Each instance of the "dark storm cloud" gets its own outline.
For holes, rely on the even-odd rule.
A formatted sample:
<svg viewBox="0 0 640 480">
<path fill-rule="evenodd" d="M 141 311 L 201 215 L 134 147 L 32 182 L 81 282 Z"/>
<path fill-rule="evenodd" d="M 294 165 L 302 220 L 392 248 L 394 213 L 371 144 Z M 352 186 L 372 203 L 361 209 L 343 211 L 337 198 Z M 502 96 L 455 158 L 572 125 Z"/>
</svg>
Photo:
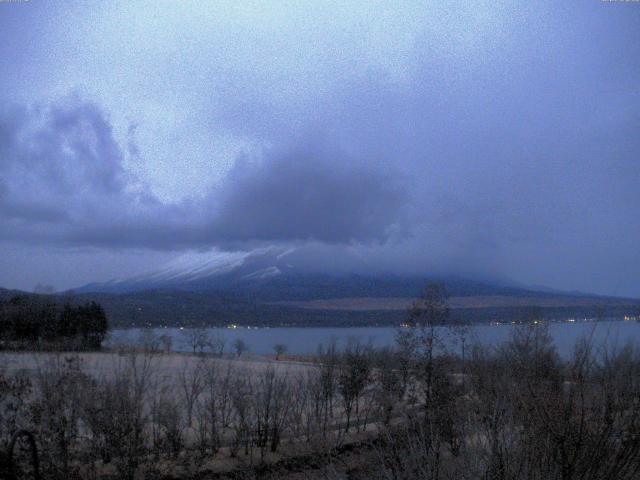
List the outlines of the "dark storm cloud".
<svg viewBox="0 0 640 480">
<path fill-rule="evenodd" d="M 307 145 L 293 149 L 269 153 L 260 161 L 240 160 L 230 172 L 220 193 L 213 198 L 212 203 L 219 200 L 219 215 L 214 225 L 221 235 L 231 239 L 251 239 L 271 241 L 286 240 L 316 240 L 328 243 L 377 240 L 385 240 L 399 224 L 399 213 L 406 200 L 396 179 L 386 177 L 365 161 L 356 160 L 336 149 Z"/>
<path fill-rule="evenodd" d="M 51 243 L 100 246 L 117 248 L 136 247 L 175 249 L 233 244 L 237 246 L 246 242 L 314 240 L 335 243 L 383 241 L 399 228 L 400 212 L 406 200 L 396 180 L 388 178 L 365 161 L 352 158 L 335 148 L 327 148 L 316 143 L 269 151 L 253 159 L 242 158 L 237 161 L 220 188 L 212 189 L 208 195 L 173 203 L 162 202 L 142 183 L 125 170 L 123 152 L 115 140 L 108 120 L 98 107 L 75 98 L 48 108 L 5 110 L 0 119 L 2 160 L 0 174 L 0 219 L 3 238 L 32 243 Z"/>
<path fill-rule="evenodd" d="M 146 195 L 143 189 L 132 183 L 124 169 L 122 153 L 112 134 L 111 127 L 99 108 L 92 104 L 70 98 L 54 106 L 29 109 L 14 107 L 3 109 L 0 115 L 0 131 L 4 132 L 0 139 L 0 181 L 4 187 L 0 200 L 0 221 L 2 225 L 2 236 L 29 242 L 60 242 L 70 237 L 88 221 L 107 224 L 127 209 L 144 204 Z"/>
</svg>

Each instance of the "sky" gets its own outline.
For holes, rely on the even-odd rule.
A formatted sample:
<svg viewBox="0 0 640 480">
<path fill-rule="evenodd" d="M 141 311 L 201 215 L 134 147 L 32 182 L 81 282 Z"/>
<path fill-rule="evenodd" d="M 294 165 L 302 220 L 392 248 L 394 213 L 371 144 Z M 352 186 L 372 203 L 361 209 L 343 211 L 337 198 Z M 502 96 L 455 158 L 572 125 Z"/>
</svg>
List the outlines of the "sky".
<svg viewBox="0 0 640 480">
<path fill-rule="evenodd" d="M 419 274 L 442 273 L 511 279 L 519 283 L 640 298 L 640 3 L 599 1 L 349 2 L 313 1 L 233 2 L 196 1 L 50 2 L 32 0 L 0 3 L 0 286 L 30 290 L 40 283 L 64 289 L 152 270 L 184 256 L 244 251 L 273 245 L 293 248 L 308 269 Z"/>
</svg>

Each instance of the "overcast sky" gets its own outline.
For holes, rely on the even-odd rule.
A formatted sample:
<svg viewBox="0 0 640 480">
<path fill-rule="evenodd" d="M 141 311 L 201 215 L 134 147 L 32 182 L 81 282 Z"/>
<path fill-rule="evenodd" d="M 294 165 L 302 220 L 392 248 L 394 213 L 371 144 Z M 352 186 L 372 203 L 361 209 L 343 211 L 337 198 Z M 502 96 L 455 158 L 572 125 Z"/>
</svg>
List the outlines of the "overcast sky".
<svg viewBox="0 0 640 480">
<path fill-rule="evenodd" d="M 200 1 L 52 2 L 35 0 L 0 4 L 0 286 L 29 289 L 41 282 L 61 289 L 153 269 L 180 256 L 215 250 L 238 251 L 274 244 L 297 248 L 309 267 L 333 265 L 342 269 L 419 273 L 442 272 L 507 277 L 527 284 L 640 297 L 640 4 L 602 1 L 346 2 L 228 2 Z"/>
</svg>

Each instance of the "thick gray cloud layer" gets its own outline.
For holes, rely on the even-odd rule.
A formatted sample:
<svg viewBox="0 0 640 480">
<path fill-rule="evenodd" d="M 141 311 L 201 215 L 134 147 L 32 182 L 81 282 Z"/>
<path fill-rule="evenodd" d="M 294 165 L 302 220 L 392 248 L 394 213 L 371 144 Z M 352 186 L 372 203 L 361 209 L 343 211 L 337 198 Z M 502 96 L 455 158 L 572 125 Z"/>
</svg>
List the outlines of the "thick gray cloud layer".
<svg viewBox="0 0 640 480">
<path fill-rule="evenodd" d="M 369 164 L 352 158 L 336 149 L 309 145 L 287 151 L 269 153 L 265 159 L 256 163 L 246 160 L 239 160 L 230 172 L 221 192 L 213 194 L 210 203 L 214 204 L 219 201 L 219 214 L 212 226 L 213 235 L 226 236 L 230 239 L 250 239 L 271 241 L 314 240 L 330 243 L 360 241 L 385 240 L 399 227 L 401 209 L 408 198 L 401 191 L 398 179 L 386 177 Z"/>
<path fill-rule="evenodd" d="M 308 144 L 304 148 L 269 150 L 253 159 L 239 158 L 220 187 L 214 188 L 205 196 L 189 198 L 179 203 L 161 202 L 147 187 L 123 168 L 123 152 L 112 136 L 112 129 L 104 115 L 95 105 L 73 98 L 55 106 L 35 109 L 15 108 L 5 110 L 0 117 L 0 176 L 2 188 L 0 195 L 0 235 L 5 239 L 44 244 L 169 249 L 199 248 L 233 244 L 241 247 L 248 242 L 318 241 L 333 243 L 384 241 L 398 228 L 401 210 L 407 199 L 396 181 L 385 176 L 365 161 L 353 159 L 338 149 Z"/>
</svg>

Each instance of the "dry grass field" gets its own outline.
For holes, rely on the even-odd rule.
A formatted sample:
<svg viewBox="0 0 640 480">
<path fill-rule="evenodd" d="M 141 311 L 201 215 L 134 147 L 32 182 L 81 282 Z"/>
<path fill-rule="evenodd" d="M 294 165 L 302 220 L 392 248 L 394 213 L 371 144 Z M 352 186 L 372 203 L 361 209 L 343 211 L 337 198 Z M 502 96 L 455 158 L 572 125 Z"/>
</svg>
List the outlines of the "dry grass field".
<svg viewBox="0 0 640 480">
<path fill-rule="evenodd" d="M 284 360 L 278 361 L 267 357 L 251 356 L 218 358 L 210 356 L 202 356 L 185 353 L 153 354 L 152 361 L 152 369 L 166 379 L 178 379 L 185 371 L 190 372 L 202 366 L 203 362 L 220 370 L 235 369 L 255 375 L 262 373 L 268 369 L 273 369 L 279 374 L 289 375 L 300 374 L 312 368 L 311 364 Z M 8 373 L 16 373 L 20 372 L 30 375 L 36 375 L 56 363 L 62 362 L 70 358 L 78 359 L 84 372 L 96 378 L 109 377 L 125 369 L 130 361 L 130 354 L 112 352 L 0 352 L 0 367 Z"/>
<path fill-rule="evenodd" d="M 5 427 L 20 424 L 35 432 L 46 466 L 97 478 L 123 478 L 140 469 L 162 477 L 189 478 L 206 474 L 216 476 L 268 465 L 284 479 L 291 462 L 307 462 L 318 452 L 362 440 L 374 433 L 377 407 L 374 391 L 361 392 L 353 404 L 347 407 L 338 396 L 337 370 L 327 379 L 319 364 L 254 356 L 220 358 L 206 355 L 129 351 L 116 352 L 0 352 L 0 379 L 7 379 L 15 392 L 1 392 L 0 407 L 8 407 Z M 97 458 L 89 467 L 70 460 L 59 466 L 58 435 L 64 444 L 64 454 L 70 458 L 81 458 L 89 453 Z M 22 405 L 33 405 L 47 414 L 33 417 L 29 409 L 18 412 L 10 409 L 17 397 Z M 322 391 L 328 379 L 332 392 Z M 60 432 L 59 418 L 68 426 Z M 104 457 L 105 443 L 110 453 Z M 345 408 L 356 408 L 347 415 Z"/>
<path fill-rule="evenodd" d="M 637 306 L 638 300 L 608 298 L 553 296 L 524 297 L 493 295 L 485 295 L 481 296 L 454 296 L 449 298 L 449 308 L 485 308 L 516 307 L 573 307 L 614 306 Z M 406 297 L 359 297 L 357 298 L 341 298 L 301 301 L 289 301 L 273 302 L 273 304 L 316 310 L 361 311 L 384 310 L 406 310 L 411 307 L 415 299 Z"/>
</svg>

